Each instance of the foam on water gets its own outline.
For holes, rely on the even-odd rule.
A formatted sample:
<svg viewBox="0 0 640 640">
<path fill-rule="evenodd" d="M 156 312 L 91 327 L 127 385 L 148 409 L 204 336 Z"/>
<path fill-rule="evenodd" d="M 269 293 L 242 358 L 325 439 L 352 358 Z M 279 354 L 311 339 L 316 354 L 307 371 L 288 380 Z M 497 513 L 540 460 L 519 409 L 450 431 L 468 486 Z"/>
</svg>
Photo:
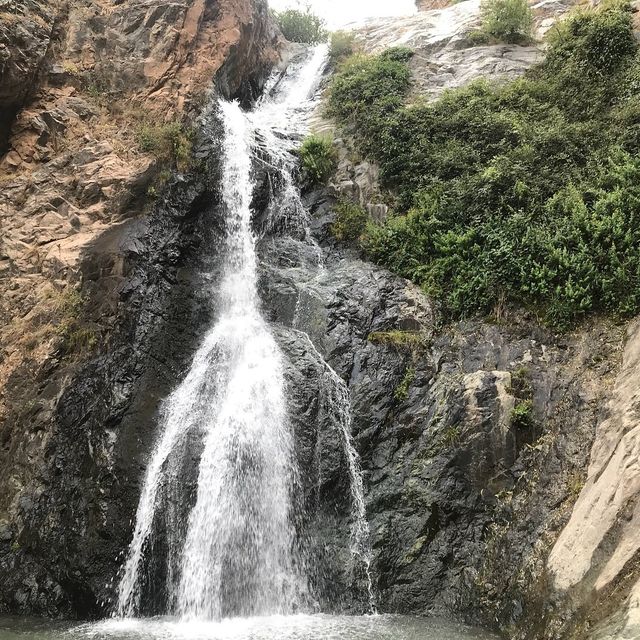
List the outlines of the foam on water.
<svg viewBox="0 0 640 640">
<path fill-rule="evenodd" d="M 80 626 L 69 631 L 67 640 L 291 640 L 489 640 L 493 637 L 481 631 L 460 625 L 433 619 L 424 619 L 399 616 L 360 616 L 294 615 L 228 619 L 217 622 L 209 621 L 186 621 L 162 618 L 143 620 L 110 620 L 96 624 Z"/>
</svg>

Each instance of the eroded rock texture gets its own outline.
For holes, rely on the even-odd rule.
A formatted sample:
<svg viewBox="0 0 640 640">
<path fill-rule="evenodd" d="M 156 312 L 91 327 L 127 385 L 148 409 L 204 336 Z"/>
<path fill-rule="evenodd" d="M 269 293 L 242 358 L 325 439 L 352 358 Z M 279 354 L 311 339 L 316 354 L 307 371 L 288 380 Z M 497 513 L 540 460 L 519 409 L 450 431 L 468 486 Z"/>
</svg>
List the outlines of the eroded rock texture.
<svg viewBox="0 0 640 640">
<path fill-rule="evenodd" d="M 606 414 L 605 402 L 615 388 L 623 328 L 598 321 L 575 335 L 557 337 L 539 327 L 534 318 L 508 313 L 494 323 L 464 322 L 442 329 L 436 307 L 416 288 L 334 246 L 330 239 L 331 203 L 322 201 L 314 203 L 316 235 L 324 241 L 329 256 L 323 276 L 303 289 L 308 330 L 332 367 L 349 383 L 354 429 L 364 468 L 378 604 L 382 611 L 444 614 L 507 630 L 511 637 L 562 638 L 558 618 L 571 617 L 547 583 L 546 558 L 568 517 L 583 484 L 590 448 L 599 422 Z"/>
<path fill-rule="evenodd" d="M 69 3 L 62 13 L 56 4 L 3 5 L 0 32 L 3 45 L 0 96 L 11 95 L 21 100 L 0 114 L 9 133 L 8 150 L 0 160 L 0 248 L 0 468 L 0 612 L 90 616 L 107 610 L 122 551 L 126 548 L 139 493 L 140 474 L 153 441 L 157 406 L 186 368 L 201 327 L 213 311 L 200 280 L 203 256 L 211 257 L 220 225 L 216 205 L 218 147 L 214 124 L 202 126 L 197 119 L 215 83 L 221 93 L 248 101 L 256 96 L 279 57 L 280 38 L 262 0 L 199 0 L 169 3 L 132 0 L 113 4 L 109 2 Z M 140 130 L 160 125 L 187 132 L 192 142 L 191 162 L 177 167 L 140 144 Z"/>
<path fill-rule="evenodd" d="M 144 467 L 155 436 L 159 403 L 184 375 L 201 335 L 215 313 L 209 292 L 216 275 L 217 246 L 223 225 L 218 208 L 216 134 L 195 133 L 193 167 L 158 180 L 159 159 L 139 148 L 136 131 L 141 122 L 194 123 L 214 74 L 220 90 L 248 102 L 257 94 L 277 54 L 278 39 L 261 1 L 231 0 L 164 3 L 134 0 L 113 5 L 95 1 L 62 9 L 55 4 L 11 5 L 0 27 L 0 114 L 9 138 L 2 161 L 0 283 L 0 612 L 87 616 L 108 611 L 121 558 L 128 545 Z M 598 320 L 565 337 L 553 336 L 526 314 L 497 309 L 495 322 L 470 321 L 442 327 L 436 305 L 416 288 L 334 243 L 330 233 L 335 195 L 352 197 L 380 218 L 376 167 L 353 160 L 345 143 L 336 182 L 328 191 L 308 194 L 314 243 L 302 232 L 266 229 L 259 246 L 263 305 L 287 361 L 288 396 L 301 472 L 303 507 L 297 530 L 312 559 L 309 581 L 324 610 L 366 611 L 366 584 L 348 552 L 351 499 L 343 439 L 336 416 L 335 375 L 349 388 L 353 435 L 362 460 L 373 555 L 373 575 L 378 607 L 383 611 L 443 614 L 501 628 L 509 638 L 586 637 L 588 621 L 599 639 L 633 632 L 637 607 L 636 456 L 638 335 L 630 329 L 621 366 L 624 327 Z M 537 47 L 465 47 L 463 33 L 477 22 L 477 3 L 472 1 L 388 24 L 370 23 L 361 37 L 370 51 L 402 41 L 418 49 L 412 64 L 418 92 L 431 96 L 480 76 L 513 78 L 539 58 Z M 540 28 L 565 5 L 548 2 L 538 10 Z M 150 574 L 145 607 L 150 614 L 159 609 Z M 149 188 L 158 186 L 157 201 L 149 206 Z M 7 28 L 8 20 L 19 20 L 24 29 Z M 258 225 L 264 193 L 256 198 Z"/>
<path fill-rule="evenodd" d="M 463 323 L 435 333 L 427 348 L 387 345 L 384 356 L 374 355 L 379 348 L 365 340 L 356 351 L 358 364 L 369 352 L 373 365 L 351 383 L 361 448 L 368 476 L 368 495 L 381 606 L 390 610 L 444 612 L 500 628 L 509 638 L 610 638 L 637 633 L 637 555 L 635 509 L 637 498 L 634 430 L 638 423 L 635 407 L 637 329 L 630 329 L 622 372 L 618 375 L 625 327 L 596 323 L 561 339 L 542 330 L 533 319 L 518 315 L 493 324 Z M 417 51 L 411 62 L 416 97 L 436 98 L 446 88 L 461 86 L 478 76 L 500 81 L 519 75 L 542 56 L 538 48 L 502 45 L 469 47 L 464 34 L 478 25 L 478 3 L 467 2 L 391 21 L 371 21 L 358 33 L 364 49 L 375 53 L 400 43 Z M 378 168 L 354 155 L 349 138 L 338 138 L 339 168 L 329 192 L 358 202 L 377 220 L 388 214 L 378 191 Z M 565 2 L 534 5 L 538 33 L 543 33 L 569 7 Z M 331 124 L 318 119 L 316 128 L 331 129 Z M 366 307 L 365 317 L 376 317 L 374 307 Z M 387 371 L 395 356 L 395 373 Z M 337 367 L 347 379 L 350 369 Z"/>
<path fill-rule="evenodd" d="M 630 326 L 621 369 L 608 400 L 604 419 L 598 426 L 589 462 L 587 478 L 568 523 L 553 548 L 548 563 L 554 587 L 568 593 L 574 607 L 582 609 L 587 623 L 597 622 L 607 615 L 613 618 L 601 625 L 596 637 L 636 637 L 640 632 L 638 565 L 640 546 L 637 500 L 640 492 L 640 480 L 638 470 L 638 432 L 640 428 L 639 402 L 640 398 L 640 328 L 637 322 Z M 622 604 L 622 611 L 612 614 Z"/>
</svg>

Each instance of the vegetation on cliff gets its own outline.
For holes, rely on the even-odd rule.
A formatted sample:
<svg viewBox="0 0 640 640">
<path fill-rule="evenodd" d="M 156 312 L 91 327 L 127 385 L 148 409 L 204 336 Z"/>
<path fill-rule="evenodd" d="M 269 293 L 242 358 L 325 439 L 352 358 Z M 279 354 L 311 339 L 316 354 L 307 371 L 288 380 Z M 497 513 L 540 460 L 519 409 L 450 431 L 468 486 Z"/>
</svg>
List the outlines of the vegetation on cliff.
<svg viewBox="0 0 640 640">
<path fill-rule="evenodd" d="M 380 164 L 382 185 L 393 194 L 394 214 L 382 225 L 369 223 L 359 243 L 374 261 L 417 283 L 440 300 L 452 317 L 491 313 L 505 304 L 518 303 L 535 310 L 551 325 L 562 330 L 591 312 L 630 314 L 640 310 L 640 60 L 628 6 L 619 4 L 575 13 L 552 30 L 547 59 L 522 78 L 505 85 L 476 82 L 464 88 L 447 92 L 432 105 L 419 102 L 405 106 L 410 86 L 409 51 L 395 48 L 375 57 L 354 56 L 342 64 L 330 88 L 329 113 L 354 134 L 360 151 Z"/>
<path fill-rule="evenodd" d="M 153 124 L 145 123 L 137 130 L 137 140 L 141 151 L 153 154 L 163 166 L 174 167 L 181 171 L 186 171 L 190 167 L 192 152 L 193 130 L 178 121 L 173 121 L 165 124 Z"/>
<path fill-rule="evenodd" d="M 318 135 L 310 135 L 304 140 L 299 152 L 302 168 L 306 176 L 312 184 L 325 184 L 335 171 L 337 164 L 336 152 L 332 138 L 328 136 Z"/>
<path fill-rule="evenodd" d="M 311 44 L 316 44 L 326 40 L 328 34 L 325 28 L 325 23 L 323 19 L 313 13 L 307 8 L 306 10 L 290 9 L 280 12 L 274 12 L 274 16 L 285 38 L 292 42 Z"/>
<path fill-rule="evenodd" d="M 533 22 L 533 13 L 527 0 L 484 0 L 481 6 L 482 20 L 481 29 L 472 34 L 472 40 L 479 42 L 485 41 L 489 42 L 495 41 L 518 44 L 532 40 Z"/>
<path fill-rule="evenodd" d="M 332 63 L 339 63 L 357 52 L 357 45 L 355 35 L 353 32 L 339 30 L 331 33 L 329 44 L 329 57 Z"/>
</svg>

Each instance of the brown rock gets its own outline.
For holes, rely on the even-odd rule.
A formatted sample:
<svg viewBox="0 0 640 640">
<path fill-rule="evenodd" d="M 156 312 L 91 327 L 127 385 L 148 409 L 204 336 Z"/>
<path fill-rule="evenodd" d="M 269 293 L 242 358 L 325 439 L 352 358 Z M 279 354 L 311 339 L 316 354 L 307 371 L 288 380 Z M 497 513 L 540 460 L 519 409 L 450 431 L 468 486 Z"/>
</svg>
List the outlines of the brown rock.
<svg viewBox="0 0 640 640">
<path fill-rule="evenodd" d="M 6 155 L 5 160 L 6 164 L 11 168 L 16 168 L 22 164 L 22 159 L 18 153 L 13 150 Z"/>
<path fill-rule="evenodd" d="M 49 48 L 55 24 L 59 18 L 61 7 L 57 0 L 16 0 L 4 4 L 0 12 L 0 153 L 5 145 L 13 118 L 37 82 L 42 63 Z"/>
</svg>

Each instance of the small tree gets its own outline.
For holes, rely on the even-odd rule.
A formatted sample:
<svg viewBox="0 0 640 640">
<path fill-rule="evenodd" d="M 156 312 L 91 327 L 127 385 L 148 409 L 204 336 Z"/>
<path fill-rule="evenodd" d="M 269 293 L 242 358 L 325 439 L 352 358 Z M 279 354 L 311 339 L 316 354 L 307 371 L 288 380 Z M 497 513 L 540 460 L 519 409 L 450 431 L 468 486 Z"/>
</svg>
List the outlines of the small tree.
<svg viewBox="0 0 640 640">
<path fill-rule="evenodd" d="M 312 13 L 308 6 L 306 10 L 290 9 L 280 12 L 274 13 L 277 22 L 285 38 L 292 42 L 311 44 L 316 44 L 325 41 L 328 35 L 325 29 L 325 21 L 318 16 Z"/>
<path fill-rule="evenodd" d="M 339 241 L 349 243 L 353 243 L 357 242 L 364 232 L 366 228 L 369 218 L 367 211 L 357 203 L 342 201 L 335 208 L 336 214 L 336 218 L 331 230 L 335 238 Z"/>
<path fill-rule="evenodd" d="M 520 43 L 532 40 L 533 16 L 527 0 L 483 0 L 481 7 L 482 25 L 482 31 L 488 36 L 509 43 Z"/>
</svg>

